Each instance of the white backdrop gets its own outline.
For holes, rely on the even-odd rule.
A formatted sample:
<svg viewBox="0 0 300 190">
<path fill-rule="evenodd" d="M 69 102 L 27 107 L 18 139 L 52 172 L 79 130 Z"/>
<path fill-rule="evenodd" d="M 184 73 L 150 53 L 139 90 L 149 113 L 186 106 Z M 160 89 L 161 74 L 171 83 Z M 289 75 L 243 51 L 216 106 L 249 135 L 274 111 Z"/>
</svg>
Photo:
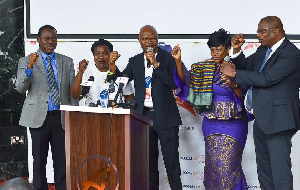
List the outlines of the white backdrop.
<svg viewBox="0 0 300 190">
<path fill-rule="evenodd" d="M 230 0 L 201 1 L 193 0 L 188 1 L 174 0 L 154 0 L 150 2 L 135 0 L 113 0 L 109 1 L 89 0 L 84 1 L 76 0 L 71 1 L 63 0 L 24 0 L 26 6 L 30 4 L 30 11 L 27 17 L 25 9 L 25 26 L 29 26 L 29 34 L 37 34 L 38 29 L 45 24 L 50 24 L 57 28 L 59 34 L 71 35 L 76 34 L 90 35 L 99 34 L 137 34 L 141 26 L 148 24 L 155 26 L 159 34 L 209 34 L 222 27 L 233 33 L 255 34 L 259 19 L 268 15 L 278 15 L 282 20 L 287 34 L 300 35 L 300 28 L 300 14 L 300 1 L 290 0 L 285 0 L 283 4 L 281 0 L 250 0 L 246 1 Z M 204 189 L 203 185 L 204 145 L 201 127 L 202 118 L 198 115 L 195 117 L 186 110 L 179 107 L 183 122 L 179 132 L 180 138 L 180 161 L 182 172 L 183 189 Z M 203 60 L 209 57 L 209 50 L 206 44 L 206 39 L 195 40 L 191 39 L 167 39 L 165 43 L 173 46 L 179 43 L 183 51 L 182 59 L 189 69 L 192 63 Z M 56 51 L 72 57 L 75 63 L 87 58 L 93 64 L 93 59 L 90 48 L 94 40 L 77 38 L 59 42 Z M 252 133 L 252 123 L 249 123 L 248 137 L 243 156 L 243 167 L 250 190 L 260 189 L 257 179 Z M 121 56 L 117 64 L 122 71 L 127 63 L 129 57 L 142 51 L 137 40 L 115 40 L 110 40 Z M 300 137 L 298 132 L 293 139 L 292 156 L 292 163 L 294 178 L 294 189 L 300 189 L 300 175 L 300 166 L 299 151 Z M 25 55 L 38 50 L 38 45 L 34 39 L 28 39 L 25 34 Z M 160 156 L 160 189 L 165 190 L 169 189 L 163 164 Z M 254 52 L 258 45 L 257 43 L 246 43 L 243 48 L 248 55 Z M 32 171 L 31 142 L 28 138 L 29 156 L 28 160 L 29 166 L 29 180 L 32 180 Z M 51 155 L 48 161 L 48 182 L 53 182 L 53 174 Z M 52 12 L 46 14 L 45 9 L 50 7 Z M 300 48 L 300 43 L 295 44 Z M 24 31 L 27 35 L 26 27 Z"/>
<path fill-rule="evenodd" d="M 179 150 L 182 175 L 183 189 L 198 189 L 203 190 L 203 167 L 205 163 L 204 156 L 204 144 L 201 127 L 202 118 L 199 115 L 195 116 L 181 107 L 179 108 L 183 122 L 179 132 L 180 140 L 180 146 Z M 206 40 L 167 40 L 165 43 L 173 46 L 179 43 L 182 49 L 182 58 L 189 69 L 192 63 L 208 58 L 210 54 L 209 50 L 206 44 Z M 252 123 L 249 123 L 249 130 L 246 145 L 243 156 L 243 167 L 248 185 L 250 190 L 260 189 L 256 173 L 255 155 L 254 150 L 252 132 Z M 90 48 L 93 42 L 93 41 L 84 42 L 70 41 L 60 41 L 57 46 L 56 52 L 62 53 L 71 57 L 74 59 L 74 63 L 78 63 L 81 59 L 86 59 L 90 60 L 90 63 L 93 63 L 93 57 Z M 122 55 L 116 63 L 122 71 L 127 64 L 128 58 L 142 51 L 137 40 L 130 41 L 112 41 L 115 50 L 116 50 Z M 300 184 L 299 180 L 300 174 L 300 167 L 299 150 L 300 138 L 299 133 L 297 133 L 293 139 L 292 158 L 292 162 L 294 178 L 294 189 L 300 189 Z M 166 190 L 170 189 L 168 185 L 164 165 L 160 156 L 160 190 Z M 25 51 L 26 55 L 37 50 L 39 45 L 35 41 L 25 40 Z M 259 44 L 248 42 L 243 47 L 246 55 L 253 53 Z M 28 161 L 29 165 L 29 180 L 32 180 L 32 170 L 31 143 L 30 138 L 29 141 L 29 157 Z M 47 166 L 48 172 L 48 182 L 53 182 L 53 170 L 51 167 L 52 163 L 51 156 L 48 160 L 51 164 Z M 300 44 L 295 44 L 300 48 Z"/>
<path fill-rule="evenodd" d="M 300 34 L 299 28 L 300 24 L 300 13 L 299 9 L 300 5 L 300 1 L 294 0 L 277 0 L 226 0 L 216 0 L 212 1 L 208 0 L 189 0 L 185 1 L 179 0 L 154 0 L 150 1 L 128 0 L 112 0 L 108 1 L 90 0 L 83 1 L 79 0 L 51 0 L 51 4 L 48 0 L 26 0 L 30 2 L 30 24 L 31 34 L 37 34 L 38 29 L 46 23 L 54 25 L 60 34 L 136 34 L 143 25 L 148 24 L 154 25 L 160 34 L 209 34 L 221 27 L 228 28 L 233 33 L 255 34 L 259 20 L 267 15 L 276 15 L 281 18 L 289 34 Z M 52 7 L 55 14 L 45 12 L 45 7 Z"/>
</svg>

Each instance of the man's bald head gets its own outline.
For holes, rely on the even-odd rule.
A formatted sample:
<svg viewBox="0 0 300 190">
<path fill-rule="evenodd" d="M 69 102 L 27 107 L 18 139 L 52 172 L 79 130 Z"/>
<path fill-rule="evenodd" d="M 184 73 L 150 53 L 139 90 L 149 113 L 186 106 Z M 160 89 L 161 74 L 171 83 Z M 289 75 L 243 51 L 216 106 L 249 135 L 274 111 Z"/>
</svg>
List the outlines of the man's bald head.
<svg viewBox="0 0 300 190">
<path fill-rule="evenodd" d="M 282 37 L 285 36 L 285 31 L 284 31 L 282 22 L 280 18 L 276 16 L 269 16 L 262 18 L 260 21 L 260 23 L 265 22 L 269 23 L 270 27 L 272 27 L 278 29 L 282 36 Z"/>
<path fill-rule="evenodd" d="M 157 37 L 158 35 L 158 34 L 155 28 L 151 25 L 147 25 L 143 26 L 140 30 L 139 35 L 140 37 L 141 33 L 146 31 L 149 32 L 154 33 Z"/>
</svg>

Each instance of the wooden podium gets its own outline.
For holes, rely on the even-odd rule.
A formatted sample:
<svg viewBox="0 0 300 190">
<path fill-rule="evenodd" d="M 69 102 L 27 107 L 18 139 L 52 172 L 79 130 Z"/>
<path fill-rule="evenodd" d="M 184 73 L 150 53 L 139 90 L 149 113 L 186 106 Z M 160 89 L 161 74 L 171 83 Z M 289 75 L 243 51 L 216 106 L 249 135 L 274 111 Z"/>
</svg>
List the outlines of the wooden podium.
<svg viewBox="0 0 300 190">
<path fill-rule="evenodd" d="M 66 174 L 67 190 L 73 190 L 77 189 L 76 180 L 77 169 L 84 160 L 92 156 L 99 155 L 110 159 L 116 165 L 119 175 L 119 190 L 147 190 L 149 187 L 149 149 L 148 151 L 149 141 L 148 136 L 149 132 L 148 127 L 152 125 L 152 121 L 128 109 L 116 108 L 102 108 L 94 107 L 72 106 L 61 105 L 61 110 L 65 112 L 66 153 Z M 115 190 L 117 182 L 117 176 L 115 172 L 112 168 L 108 169 L 108 162 L 102 159 L 92 159 L 84 164 L 80 170 L 79 181 L 80 187 L 82 190 L 85 186 L 81 183 L 87 181 L 92 181 L 100 185 L 105 179 L 106 189 Z M 104 179 L 107 174 L 108 178 Z M 95 174 L 101 174 L 100 176 Z"/>
</svg>

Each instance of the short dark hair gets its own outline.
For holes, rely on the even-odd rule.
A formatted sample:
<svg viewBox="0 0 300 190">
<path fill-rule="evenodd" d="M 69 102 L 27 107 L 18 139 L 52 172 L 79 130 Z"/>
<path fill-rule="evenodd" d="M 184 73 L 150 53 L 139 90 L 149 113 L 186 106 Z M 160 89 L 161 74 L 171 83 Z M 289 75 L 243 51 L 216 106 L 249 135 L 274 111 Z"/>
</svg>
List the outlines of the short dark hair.
<svg viewBox="0 0 300 190">
<path fill-rule="evenodd" d="M 276 16 L 267 16 L 263 18 L 262 18 L 259 23 L 263 22 L 267 22 L 268 23 L 273 27 L 279 29 L 280 32 L 284 35 L 285 35 L 285 32 L 283 28 L 283 24 L 280 18 Z"/>
<path fill-rule="evenodd" d="M 9 180 L 0 187 L 0 190 L 33 190 L 33 187 L 26 181 L 21 178 L 17 177 L 18 178 L 14 178 Z"/>
<path fill-rule="evenodd" d="M 92 53 L 94 53 L 94 50 L 97 46 L 104 45 L 108 47 L 111 53 L 113 50 L 113 46 L 109 41 L 102 39 L 97 40 L 99 41 L 94 42 L 91 48 Z"/>
<path fill-rule="evenodd" d="M 211 47 L 216 47 L 222 45 L 226 48 L 231 47 L 231 37 L 228 31 L 227 31 L 222 28 L 218 30 L 211 34 L 207 43 L 208 46 Z"/>
<path fill-rule="evenodd" d="M 43 30 L 47 28 L 48 29 L 56 30 L 55 31 L 57 34 L 57 31 L 53 26 L 49 25 L 45 25 L 41 27 L 38 32 L 38 37 L 41 37 L 41 34 Z"/>
</svg>

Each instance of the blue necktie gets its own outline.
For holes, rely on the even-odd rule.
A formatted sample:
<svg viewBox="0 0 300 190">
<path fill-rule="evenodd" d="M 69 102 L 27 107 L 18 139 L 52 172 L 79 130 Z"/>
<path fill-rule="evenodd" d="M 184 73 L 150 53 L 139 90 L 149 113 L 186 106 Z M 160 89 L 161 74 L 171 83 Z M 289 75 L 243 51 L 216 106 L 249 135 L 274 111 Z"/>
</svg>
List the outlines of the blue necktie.
<svg viewBox="0 0 300 190">
<path fill-rule="evenodd" d="M 52 94 L 52 102 L 57 106 L 61 105 L 60 104 L 59 93 L 58 88 L 55 77 L 53 69 L 51 63 L 51 57 L 49 56 L 47 56 L 47 64 L 48 74 L 48 78 L 50 86 L 50 90 Z"/>
<path fill-rule="evenodd" d="M 252 108 L 252 96 L 253 86 L 251 86 L 248 90 L 246 100 L 246 107 L 249 112 Z M 270 48 L 266 51 L 265 56 L 260 69 L 259 72 L 261 72 L 265 65 L 272 50 L 272 48 L 271 50 Z"/>
</svg>

